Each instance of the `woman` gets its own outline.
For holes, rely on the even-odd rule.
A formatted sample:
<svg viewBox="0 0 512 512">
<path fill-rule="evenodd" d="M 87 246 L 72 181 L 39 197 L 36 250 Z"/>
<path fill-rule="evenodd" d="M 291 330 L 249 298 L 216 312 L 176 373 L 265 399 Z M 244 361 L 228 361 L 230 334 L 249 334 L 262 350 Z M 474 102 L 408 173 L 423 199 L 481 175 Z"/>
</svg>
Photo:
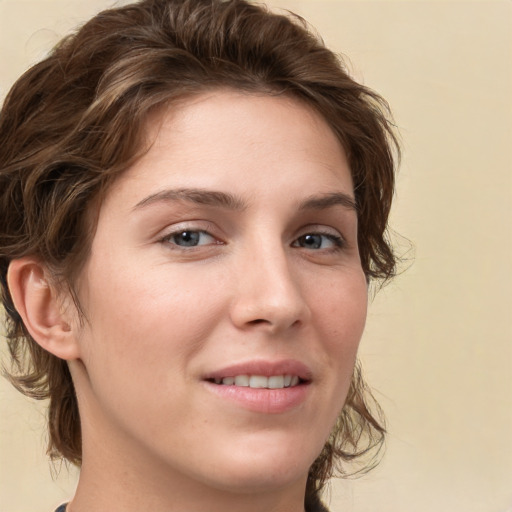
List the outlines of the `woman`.
<svg viewBox="0 0 512 512">
<path fill-rule="evenodd" d="M 1 231 L 0 273 L 14 367 L 9 379 L 26 395 L 49 399 L 50 454 L 81 466 L 80 481 L 67 512 L 122 510 L 229 510 L 320 511 L 322 487 L 338 465 L 343 474 L 351 472 L 348 462 L 379 452 L 384 432 L 382 421 L 369 410 L 370 397 L 356 365 L 357 349 L 364 325 L 369 281 L 390 279 L 396 262 L 384 235 L 393 191 L 395 141 L 382 98 L 350 79 L 339 60 L 296 18 L 286 18 L 240 0 L 147 0 L 99 14 L 18 80 L 5 101 L 0 120 Z"/>
</svg>

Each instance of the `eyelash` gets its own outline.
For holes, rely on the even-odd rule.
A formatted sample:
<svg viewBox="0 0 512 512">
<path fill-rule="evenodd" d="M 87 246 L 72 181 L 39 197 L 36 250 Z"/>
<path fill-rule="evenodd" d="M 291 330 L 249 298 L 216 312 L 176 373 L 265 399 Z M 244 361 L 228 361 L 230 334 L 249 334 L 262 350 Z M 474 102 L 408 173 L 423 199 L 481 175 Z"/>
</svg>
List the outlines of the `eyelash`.
<svg viewBox="0 0 512 512">
<path fill-rule="evenodd" d="M 188 248 L 193 249 L 201 246 L 202 245 L 211 245 L 222 244 L 222 242 L 218 241 L 214 244 L 209 244 L 193 245 L 189 246 L 185 245 L 182 246 L 174 242 L 172 240 L 181 235 L 188 234 L 202 234 L 206 235 L 214 240 L 216 240 L 215 236 L 211 234 L 206 230 L 202 229 L 197 229 L 183 228 L 185 229 L 180 229 L 168 234 L 159 241 L 179 248 Z"/>
<path fill-rule="evenodd" d="M 197 249 L 202 246 L 223 245 L 223 242 L 219 240 L 207 230 L 203 229 L 183 228 L 174 231 L 161 238 L 160 242 L 168 245 L 174 250 L 182 250 L 184 251 Z M 319 230 L 312 230 L 301 235 L 295 239 L 291 245 L 293 247 L 301 247 L 309 251 L 316 251 L 331 252 L 333 253 L 344 250 L 346 246 L 346 240 L 341 236 Z M 190 234 L 205 235 L 211 238 L 215 242 L 196 245 L 179 245 L 176 241 L 176 237 L 186 234 Z M 327 248 L 317 247 L 318 248 L 304 247 L 299 245 L 300 241 L 304 241 L 308 237 L 321 237 L 328 240 L 333 245 Z M 323 245 L 324 241 L 322 239 L 319 243 Z"/>
<path fill-rule="evenodd" d="M 307 237 L 316 236 L 324 237 L 325 238 L 332 242 L 333 245 L 334 246 L 324 250 L 335 252 L 344 249 L 346 245 L 346 243 L 343 237 L 339 235 L 335 235 L 331 233 L 328 233 L 320 231 L 314 231 L 303 234 L 299 237 L 293 242 L 292 246 L 297 246 L 295 245 L 298 241 Z M 319 248 L 315 250 L 322 250 Z"/>
</svg>

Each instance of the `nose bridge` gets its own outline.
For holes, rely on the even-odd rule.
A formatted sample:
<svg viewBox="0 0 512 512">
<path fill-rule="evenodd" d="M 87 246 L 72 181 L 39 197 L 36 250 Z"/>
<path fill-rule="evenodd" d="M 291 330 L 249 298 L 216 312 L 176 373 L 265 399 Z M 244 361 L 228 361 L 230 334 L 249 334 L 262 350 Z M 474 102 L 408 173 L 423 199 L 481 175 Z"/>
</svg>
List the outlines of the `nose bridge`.
<svg viewBox="0 0 512 512">
<path fill-rule="evenodd" d="M 287 251 L 281 240 L 276 237 L 272 240 L 268 234 L 257 237 L 241 251 L 238 267 L 239 271 L 237 277 L 237 290 L 232 311 L 233 320 L 239 327 L 253 325 L 258 325 L 268 330 L 277 331 L 305 321 L 309 311 L 303 295 L 300 282 L 291 265 L 290 255 Z"/>
</svg>

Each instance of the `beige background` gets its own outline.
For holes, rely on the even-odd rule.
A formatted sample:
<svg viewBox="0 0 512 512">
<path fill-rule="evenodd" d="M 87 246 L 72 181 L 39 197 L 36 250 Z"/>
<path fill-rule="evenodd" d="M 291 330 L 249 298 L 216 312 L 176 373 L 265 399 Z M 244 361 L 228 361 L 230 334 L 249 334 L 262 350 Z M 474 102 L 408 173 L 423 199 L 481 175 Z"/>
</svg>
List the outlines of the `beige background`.
<svg viewBox="0 0 512 512">
<path fill-rule="evenodd" d="M 332 512 L 512 512 L 512 36 L 512 1 L 413 1 L 275 0 L 273 4 L 297 10 L 315 25 L 330 46 L 350 56 L 353 75 L 380 92 L 391 102 L 404 142 L 405 153 L 392 222 L 397 231 L 414 242 L 416 255 L 413 267 L 380 293 L 372 303 L 361 355 L 369 379 L 387 413 L 390 432 L 386 457 L 378 468 L 363 479 L 334 482 L 330 491 Z M 1 382 L 0 387 L 0 512 L 47 512 L 71 495 L 76 477 L 64 468 L 54 482 L 44 455 L 43 412 Z M 111 2 L 104 0 L 0 0 L 0 99 L 4 96 L 14 79 L 74 25 Z"/>
</svg>

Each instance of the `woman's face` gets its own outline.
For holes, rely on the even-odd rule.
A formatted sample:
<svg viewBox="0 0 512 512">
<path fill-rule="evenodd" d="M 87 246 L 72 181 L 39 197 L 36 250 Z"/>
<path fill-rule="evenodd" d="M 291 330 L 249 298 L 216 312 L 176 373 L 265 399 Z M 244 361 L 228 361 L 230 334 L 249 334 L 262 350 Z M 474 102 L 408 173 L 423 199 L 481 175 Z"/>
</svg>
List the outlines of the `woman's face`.
<svg viewBox="0 0 512 512">
<path fill-rule="evenodd" d="M 101 442 L 103 461 L 122 460 L 126 471 L 146 472 L 137 478 L 148 478 L 155 467 L 185 484 L 191 482 L 219 489 L 249 491 L 304 484 L 308 469 L 321 450 L 345 400 L 366 315 L 367 289 L 357 247 L 357 222 L 351 177 L 345 153 L 325 121 L 309 108 L 291 98 L 244 94 L 228 90 L 200 95 L 155 116 L 147 127 L 152 149 L 113 184 L 102 205 L 90 256 L 79 281 L 79 297 L 87 319 L 77 337 L 80 359 L 71 363 L 84 423 L 84 465 L 91 456 L 92 447 Z"/>
</svg>

